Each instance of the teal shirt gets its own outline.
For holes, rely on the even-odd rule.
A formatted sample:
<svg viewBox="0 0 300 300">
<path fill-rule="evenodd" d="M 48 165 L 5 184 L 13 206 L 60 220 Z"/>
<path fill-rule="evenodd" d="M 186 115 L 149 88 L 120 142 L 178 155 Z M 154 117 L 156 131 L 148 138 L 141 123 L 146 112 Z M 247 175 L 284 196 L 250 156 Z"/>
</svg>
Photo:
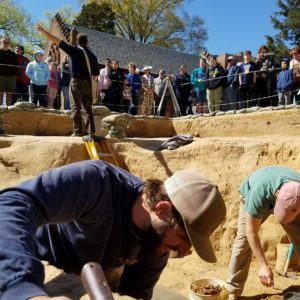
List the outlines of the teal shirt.
<svg viewBox="0 0 300 300">
<path fill-rule="evenodd" d="M 244 207 L 247 213 L 253 217 L 258 218 L 263 218 L 264 215 L 273 213 L 276 201 L 276 191 L 284 184 L 291 181 L 295 181 L 300 182 L 300 173 L 288 167 L 276 166 L 267 166 L 269 167 L 264 167 L 252 173 L 241 185 L 239 190 L 245 201 Z"/>
<path fill-rule="evenodd" d="M 191 81 L 196 89 L 202 90 L 206 90 L 206 85 L 205 81 L 200 83 L 198 80 L 200 79 L 205 80 L 206 69 L 203 69 L 199 67 L 193 70 L 191 77 Z"/>
</svg>

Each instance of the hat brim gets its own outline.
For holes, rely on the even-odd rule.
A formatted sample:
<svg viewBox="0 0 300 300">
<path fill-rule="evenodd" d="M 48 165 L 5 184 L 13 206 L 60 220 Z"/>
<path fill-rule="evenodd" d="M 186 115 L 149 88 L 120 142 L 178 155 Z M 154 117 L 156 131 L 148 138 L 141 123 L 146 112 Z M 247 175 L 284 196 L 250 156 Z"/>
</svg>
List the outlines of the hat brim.
<svg viewBox="0 0 300 300">
<path fill-rule="evenodd" d="M 152 67 L 148 66 L 150 67 L 145 67 L 141 70 L 143 71 L 148 70 L 152 70 Z"/>
<path fill-rule="evenodd" d="M 195 230 L 193 226 L 188 224 L 187 222 L 184 222 L 187 232 L 194 249 L 199 256 L 201 258 L 207 262 L 212 263 L 218 262 L 217 261 L 217 260 L 213 247 L 209 238 L 200 234 L 199 232 Z"/>
<path fill-rule="evenodd" d="M 191 224 L 184 220 L 185 227 L 191 242 L 195 250 L 199 257 L 207 262 L 211 263 L 215 263 L 217 260 L 213 246 L 210 239 L 211 235 L 220 224 L 224 221 L 226 214 L 226 207 L 223 199 L 221 195 L 217 189 L 213 200 L 203 213 L 199 216 L 197 220 Z"/>
</svg>

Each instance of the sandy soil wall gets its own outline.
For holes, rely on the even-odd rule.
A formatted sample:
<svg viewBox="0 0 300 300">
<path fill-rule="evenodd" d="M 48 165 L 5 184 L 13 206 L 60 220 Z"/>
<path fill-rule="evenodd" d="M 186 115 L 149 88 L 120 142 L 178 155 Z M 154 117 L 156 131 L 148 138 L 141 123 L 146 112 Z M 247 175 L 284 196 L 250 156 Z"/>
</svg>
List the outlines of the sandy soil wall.
<svg viewBox="0 0 300 300">
<path fill-rule="evenodd" d="M 218 266 L 209 267 L 198 259 L 194 254 L 188 258 L 170 263 L 160 282 L 164 286 L 186 295 L 187 291 L 187 283 L 196 276 L 213 276 L 226 279 L 226 267 L 229 259 L 230 251 L 236 230 L 235 226 L 238 213 L 239 199 L 238 188 L 243 179 L 256 169 L 268 165 L 284 165 L 292 167 L 300 172 L 300 109 L 296 109 L 224 116 L 175 119 L 129 117 L 127 132 L 129 137 L 123 139 L 110 139 L 109 141 L 122 166 L 143 179 L 155 177 L 163 180 L 179 169 L 192 169 L 201 173 L 217 183 L 226 203 L 227 209 L 227 218 L 214 235 L 213 242 L 218 254 Z M 43 112 L 26 112 L 16 111 L 4 114 L 4 119 L 9 121 L 6 135 L 0 136 L 0 188 L 8 187 L 48 169 L 88 158 L 82 139 L 59 136 L 33 136 L 38 134 L 49 135 L 63 135 L 69 132 L 71 124 L 68 116 L 54 115 Z M 269 260 L 275 264 L 277 255 L 276 247 L 279 242 L 287 242 L 287 238 L 285 233 L 273 218 L 269 218 L 260 233 L 264 249 Z M 174 150 L 159 150 L 162 143 L 169 135 L 191 133 L 195 136 L 195 140 L 190 144 Z M 245 292 L 253 295 L 256 291 L 250 289 L 250 282 Z M 199 265 L 206 270 L 199 274 Z M 288 283 L 281 280 L 282 288 Z M 140 137 L 130 137 L 134 134 Z"/>
</svg>

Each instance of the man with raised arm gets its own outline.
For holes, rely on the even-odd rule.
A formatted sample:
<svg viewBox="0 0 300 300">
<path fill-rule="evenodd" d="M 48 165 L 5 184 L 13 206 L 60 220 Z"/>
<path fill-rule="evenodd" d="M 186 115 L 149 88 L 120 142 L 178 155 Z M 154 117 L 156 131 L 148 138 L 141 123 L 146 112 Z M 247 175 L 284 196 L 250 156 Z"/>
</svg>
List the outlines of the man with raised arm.
<svg viewBox="0 0 300 300">
<path fill-rule="evenodd" d="M 94 134 L 95 132 L 95 126 L 92 108 L 92 91 L 91 80 L 96 80 L 99 74 L 99 68 L 97 58 L 88 47 L 88 40 L 86 34 L 79 33 L 76 38 L 76 45 L 69 44 L 48 32 L 41 26 L 38 23 L 36 26 L 37 30 L 47 37 L 51 41 L 57 45 L 71 57 L 71 73 L 70 90 L 71 112 L 71 117 L 73 121 L 73 125 L 74 131 L 72 136 L 81 136 L 87 133 Z M 85 113 L 84 122 L 86 128 L 82 129 L 81 109 L 81 105 L 83 105 Z M 87 60 L 84 52 L 86 52 L 90 67 L 88 67 Z"/>
</svg>

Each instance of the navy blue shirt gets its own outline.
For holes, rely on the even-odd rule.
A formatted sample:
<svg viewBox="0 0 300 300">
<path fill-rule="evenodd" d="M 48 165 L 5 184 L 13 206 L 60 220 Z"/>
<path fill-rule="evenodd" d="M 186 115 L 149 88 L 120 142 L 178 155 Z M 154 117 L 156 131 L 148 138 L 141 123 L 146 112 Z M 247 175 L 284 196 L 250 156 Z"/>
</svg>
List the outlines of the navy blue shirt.
<svg viewBox="0 0 300 300">
<path fill-rule="evenodd" d="M 239 67 L 239 73 L 241 73 L 241 84 L 243 87 L 247 87 L 255 85 L 254 84 L 254 71 L 258 70 L 257 69 L 257 67 L 255 63 L 251 61 L 247 63 L 243 62 Z"/>
<path fill-rule="evenodd" d="M 190 94 L 190 90 L 191 90 L 193 86 L 191 82 L 191 77 L 189 74 L 185 73 L 183 74 L 177 74 L 177 75 L 173 83 L 174 90 L 176 95 L 178 99 L 185 100 L 187 100 Z"/>
<path fill-rule="evenodd" d="M 165 255 L 158 259 L 149 258 L 141 252 L 141 239 L 134 232 L 131 220 L 131 213 L 132 207 L 142 189 L 143 184 L 140 179 L 117 167 L 98 160 L 92 160 L 72 164 L 47 171 L 17 186 L 0 191 L 0 299 L 24 300 L 37 295 L 46 295 L 43 282 L 44 278 L 44 268 L 39 259 L 45 260 L 67 272 L 79 273 L 86 262 L 93 261 L 100 263 L 105 271 L 122 265 L 126 262 L 134 264 L 125 266 L 121 279 L 119 292 L 136 298 L 151 299 L 153 288 L 167 262 L 169 256 Z"/>
<path fill-rule="evenodd" d="M 89 73 L 85 57 L 83 51 L 83 50 L 76 46 L 69 44 L 62 40 L 59 45 L 59 47 L 67 53 L 71 58 L 71 78 L 84 79 L 90 81 L 90 73 Z M 91 74 L 95 76 L 99 76 L 99 67 L 98 63 L 97 58 L 91 51 L 89 48 L 84 46 L 83 48 L 84 48 L 87 53 L 90 62 Z"/>
</svg>

